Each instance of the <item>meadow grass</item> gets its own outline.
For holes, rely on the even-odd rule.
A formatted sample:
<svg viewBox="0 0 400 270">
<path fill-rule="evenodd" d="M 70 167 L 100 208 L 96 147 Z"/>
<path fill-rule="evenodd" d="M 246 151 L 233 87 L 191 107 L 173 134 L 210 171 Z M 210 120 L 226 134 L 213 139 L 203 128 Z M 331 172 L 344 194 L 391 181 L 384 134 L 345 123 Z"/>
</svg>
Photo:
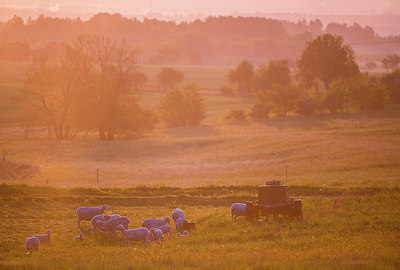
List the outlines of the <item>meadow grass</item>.
<svg viewBox="0 0 400 270">
<path fill-rule="evenodd" d="M 96 169 L 100 169 L 99 187 L 131 187 L 141 185 L 155 186 L 160 185 L 182 187 L 217 185 L 257 185 L 273 179 L 286 181 L 285 166 L 288 166 L 288 178 L 286 183 L 292 185 L 306 185 L 320 187 L 391 187 L 399 185 L 400 175 L 400 116 L 393 114 L 380 113 L 364 115 L 325 115 L 304 117 L 298 116 L 260 121 L 247 121 L 236 123 L 226 122 L 220 125 L 205 125 L 171 129 L 159 128 L 139 139 L 134 140 L 100 141 L 93 139 L 80 139 L 73 141 L 61 141 L 49 140 L 40 133 L 32 135 L 29 140 L 25 140 L 18 129 L 3 129 L 0 138 L 1 146 L 8 149 L 7 160 L 18 163 L 25 163 L 39 166 L 39 173 L 32 177 L 24 180 L 13 180 L 12 183 L 24 183 L 34 185 L 43 185 L 47 182 L 51 185 L 63 187 L 81 186 L 88 187 L 97 186 L 96 177 Z"/>
<path fill-rule="evenodd" d="M 215 205 L 209 205 L 205 202 L 216 198 L 200 198 L 195 205 L 189 200 L 175 201 L 171 198 L 168 203 L 160 196 L 152 197 L 153 203 L 145 206 L 138 200 L 127 201 L 122 198 L 114 200 L 108 212 L 128 216 L 132 222 L 130 228 L 138 228 L 144 219 L 152 217 L 163 217 L 169 215 L 176 206 L 183 209 L 188 220 L 196 223 L 196 227 L 188 238 L 173 239 L 160 244 L 146 246 L 136 242 L 133 247 L 116 246 L 116 240 L 101 234 L 91 235 L 89 222 L 82 222 L 82 230 L 86 236 L 84 241 L 71 241 L 77 234 L 75 208 L 84 205 L 96 205 L 90 199 L 96 190 L 97 199 L 107 201 L 107 195 L 102 190 L 84 189 L 58 189 L 50 188 L 50 193 L 59 192 L 77 196 L 76 200 L 70 200 L 66 197 L 56 196 L 46 196 L 44 188 L 23 186 L 1 186 L 8 191 L 6 195 L 2 192 L 0 215 L 2 221 L 0 253 L 0 267 L 35 269 L 88 269 L 197 268 L 240 269 L 244 268 L 257 269 L 263 268 L 290 269 L 350 268 L 395 269 L 399 267 L 400 259 L 398 248 L 400 242 L 399 233 L 400 211 L 397 206 L 400 199 L 400 190 L 381 191 L 371 195 L 347 195 L 341 202 L 341 207 L 333 210 L 335 197 L 303 197 L 304 220 L 271 219 L 268 223 L 252 224 L 239 217 L 236 221 L 232 221 L 230 215 L 230 201 L 216 201 Z M 41 234 L 49 229 L 53 231 L 51 245 L 43 245 L 40 251 L 29 255 L 25 255 L 24 239 L 35 234 Z M 156 188 L 139 189 L 135 191 L 128 189 L 119 191 L 130 197 L 148 193 Z M 158 190 L 169 189 L 165 187 Z"/>
</svg>

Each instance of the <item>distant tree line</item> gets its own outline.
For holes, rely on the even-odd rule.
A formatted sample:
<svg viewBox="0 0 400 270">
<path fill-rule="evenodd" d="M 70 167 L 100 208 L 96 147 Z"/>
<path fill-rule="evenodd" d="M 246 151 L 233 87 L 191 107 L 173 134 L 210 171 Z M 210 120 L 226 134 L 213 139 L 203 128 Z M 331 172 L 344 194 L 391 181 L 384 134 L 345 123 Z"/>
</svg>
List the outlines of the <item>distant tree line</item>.
<svg viewBox="0 0 400 270">
<path fill-rule="evenodd" d="M 383 60 L 391 72 L 378 76 L 373 76 L 367 73 L 361 73 L 355 59 L 355 54 L 350 46 L 344 44 L 343 37 L 330 34 L 323 34 L 308 42 L 296 64 L 295 74 L 291 75 L 288 60 L 275 60 L 255 68 L 251 62 L 247 60 L 241 62 L 229 72 L 228 79 L 232 88 L 228 86 L 221 88 L 221 94 L 231 95 L 235 92 L 242 95 L 256 95 L 258 102 L 254 105 L 251 115 L 257 118 L 267 118 L 273 110 L 279 115 L 284 116 L 291 111 L 301 114 L 309 114 L 326 111 L 334 113 L 341 112 L 353 112 L 384 109 L 385 102 L 400 103 L 400 72 L 399 65 L 400 59 L 395 55 L 390 55 Z M 243 117 L 235 111 L 238 118 Z"/>
<path fill-rule="evenodd" d="M 76 36 L 90 34 L 110 37 L 115 40 L 125 40 L 127 44 L 134 44 L 140 53 L 142 63 L 162 65 L 185 64 L 197 65 L 202 64 L 234 64 L 243 59 L 248 59 L 255 63 L 260 64 L 271 59 L 297 59 L 308 42 L 320 34 L 329 33 L 343 36 L 346 42 L 357 43 L 382 43 L 395 45 L 400 42 L 400 36 L 392 36 L 384 38 L 377 35 L 371 27 L 362 27 L 356 24 L 349 26 L 342 24 L 329 23 L 324 29 L 322 24 L 319 20 L 301 21 L 297 23 L 256 17 L 210 17 L 206 19 L 179 23 L 149 19 L 141 21 L 124 17 L 118 14 L 99 13 L 87 20 L 63 18 L 52 18 L 41 15 L 35 19 L 28 18 L 25 22 L 21 17 L 15 16 L 6 22 L 0 24 L 0 60 L 28 60 L 44 50 L 51 52 L 56 46 L 66 41 L 73 41 Z"/>
</svg>

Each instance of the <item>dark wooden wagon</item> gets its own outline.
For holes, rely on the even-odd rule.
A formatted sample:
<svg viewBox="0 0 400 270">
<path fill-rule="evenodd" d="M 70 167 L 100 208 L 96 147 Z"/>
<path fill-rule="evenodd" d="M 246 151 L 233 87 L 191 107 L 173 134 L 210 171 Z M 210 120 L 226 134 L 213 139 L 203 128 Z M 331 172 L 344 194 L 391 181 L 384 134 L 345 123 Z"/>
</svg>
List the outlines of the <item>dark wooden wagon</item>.
<svg viewBox="0 0 400 270">
<path fill-rule="evenodd" d="M 258 200 L 255 202 L 246 202 L 246 218 L 247 220 L 255 222 L 260 220 L 260 217 L 265 217 L 264 221 L 268 221 L 268 217 L 271 215 L 278 217 L 279 215 L 290 218 L 297 218 L 302 219 L 303 216 L 302 211 L 302 201 L 299 199 L 289 199 L 288 194 L 288 189 L 287 185 L 282 185 L 280 181 L 271 181 L 273 182 L 268 182 L 264 185 L 259 186 L 258 191 Z"/>
</svg>

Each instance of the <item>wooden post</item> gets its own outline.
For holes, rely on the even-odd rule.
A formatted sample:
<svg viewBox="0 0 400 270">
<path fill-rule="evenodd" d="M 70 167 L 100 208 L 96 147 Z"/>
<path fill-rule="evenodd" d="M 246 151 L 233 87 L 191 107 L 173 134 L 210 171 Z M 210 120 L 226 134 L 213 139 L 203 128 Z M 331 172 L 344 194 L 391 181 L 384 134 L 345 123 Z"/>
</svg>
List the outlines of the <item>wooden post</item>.
<svg viewBox="0 0 400 270">
<path fill-rule="evenodd" d="M 287 172 L 288 166 L 285 166 L 286 172 L 286 184 L 287 182 Z"/>
<path fill-rule="evenodd" d="M 99 169 L 96 169 L 97 173 L 97 188 L 99 185 Z"/>
</svg>

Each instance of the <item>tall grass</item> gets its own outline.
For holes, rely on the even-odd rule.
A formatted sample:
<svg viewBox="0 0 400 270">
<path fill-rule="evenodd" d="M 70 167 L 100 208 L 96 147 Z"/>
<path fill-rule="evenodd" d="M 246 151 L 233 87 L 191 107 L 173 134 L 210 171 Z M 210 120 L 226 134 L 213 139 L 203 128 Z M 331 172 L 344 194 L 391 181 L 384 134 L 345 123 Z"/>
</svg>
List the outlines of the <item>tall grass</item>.
<svg viewBox="0 0 400 270">
<path fill-rule="evenodd" d="M 110 206 L 110 212 L 128 216 L 132 221 L 131 228 L 139 227 L 144 219 L 152 217 L 163 217 L 170 214 L 176 206 L 183 209 L 188 220 L 196 223 L 196 227 L 187 238 L 176 239 L 159 244 L 152 244 L 146 247 L 136 242 L 133 247 L 117 247 L 115 240 L 101 234 L 91 235 L 89 222 L 82 222 L 82 229 L 85 235 L 84 241 L 71 241 L 77 233 L 75 209 L 82 205 L 95 205 L 83 197 L 79 202 L 61 198 L 51 198 L 40 200 L 33 198 L 29 199 L 16 195 L 26 187 L 15 187 L 15 197 L 1 197 L 0 217 L 2 221 L 0 253 L 0 264 L 9 268 L 41 269 L 45 267 L 50 269 L 103 268 L 111 269 L 146 268 L 286 268 L 316 269 L 327 268 L 360 267 L 394 269 L 399 267 L 400 260 L 398 249 L 400 243 L 398 226 L 400 214 L 399 209 L 393 206 L 398 204 L 400 197 L 399 191 L 379 192 L 371 196 L 347 196 L 341 203 L 340 208 L 333 210 L 334 198 L 319 197 L 303 198 L 304 221 L 270 219 L 269 223 L 251 224 L 240 217 L 235 221 L 231 221 L 229 210 L 230 202 L 216 206 L 206 206 L 200 201 L 196 206 L 181 200 L 178 204 L 172 200 L 164 205 L 144 206 L 134 201 L 127 205 L 123 199 L 114 201 Z M 29 255 L 25 254 L 24 242 L 26 237 L 44 232 L 48 229 L 53 231 L 51 245 L 43 245 L 40 251 Z M 90 195 L 93 191 L 81 189 L 81 194 Z M 75 194 L 79 190 L 66 190 Z M 97 195 L 106 200 L 107 195 Z"/>
</svg>

